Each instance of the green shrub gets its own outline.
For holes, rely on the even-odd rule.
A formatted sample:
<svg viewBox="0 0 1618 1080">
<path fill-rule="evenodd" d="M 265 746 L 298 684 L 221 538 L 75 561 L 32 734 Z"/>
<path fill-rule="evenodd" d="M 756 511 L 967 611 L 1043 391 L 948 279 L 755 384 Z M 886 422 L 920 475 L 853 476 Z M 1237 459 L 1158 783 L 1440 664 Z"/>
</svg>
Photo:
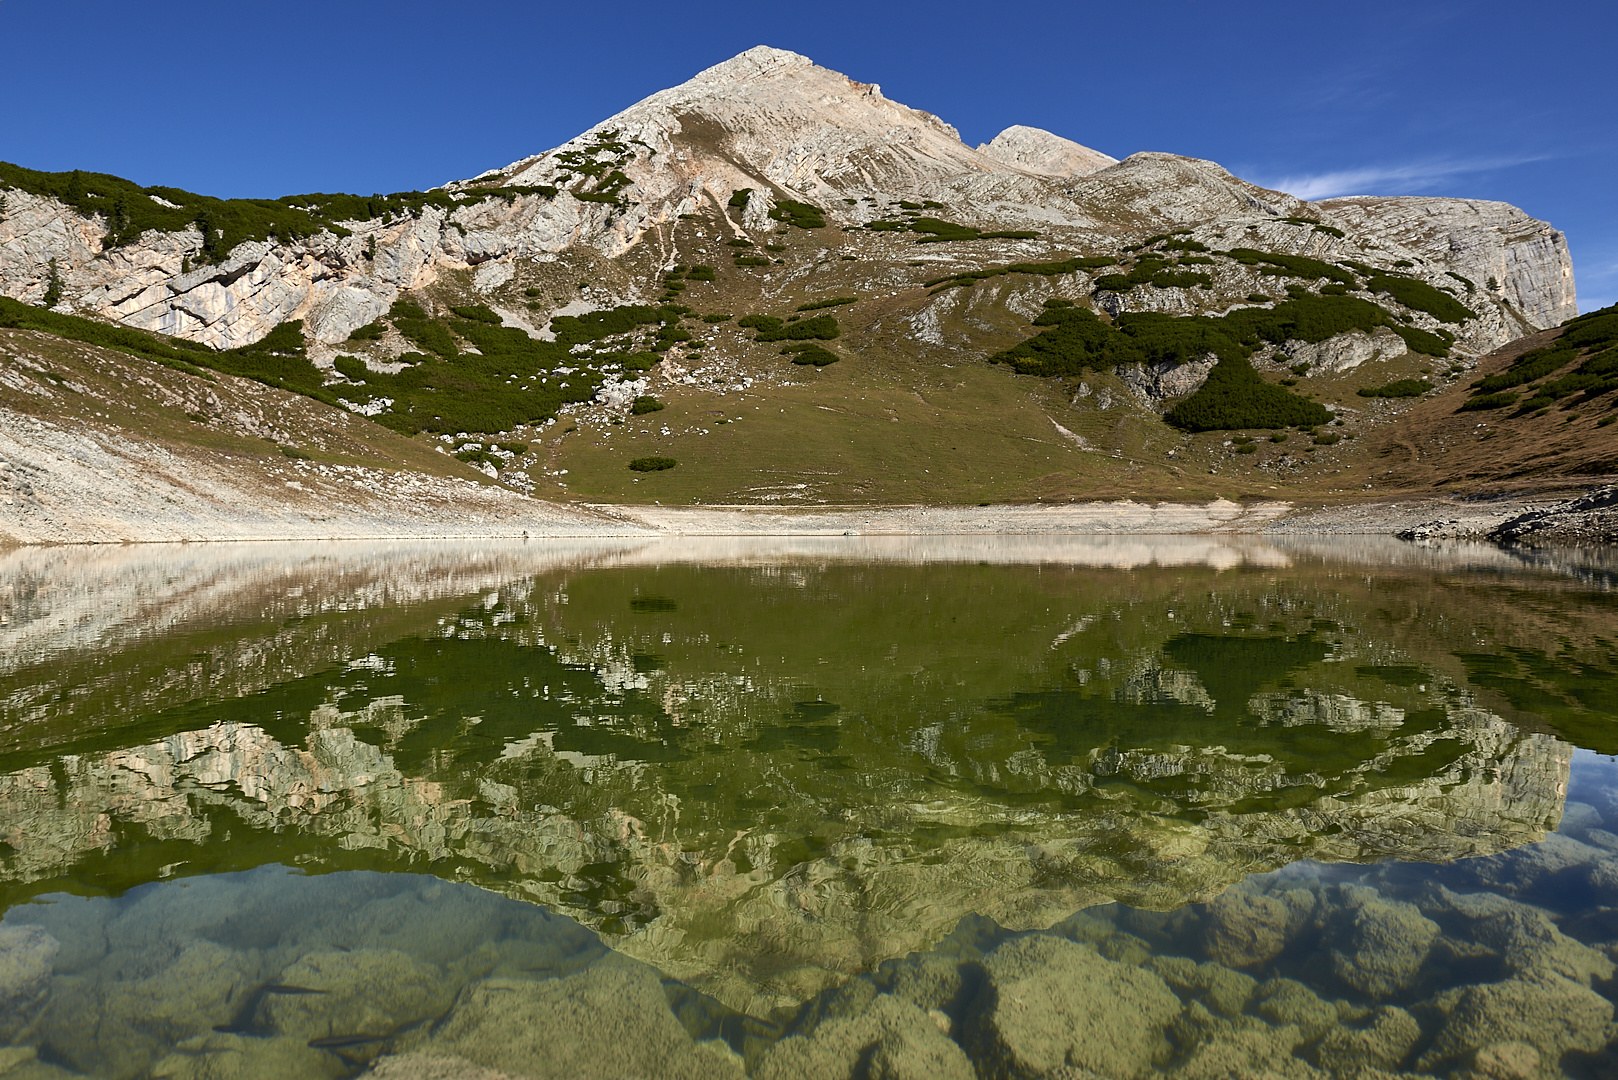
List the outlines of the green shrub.
<svg viewBox="0 0 1618 1080">
<path fill-rule="evenodd" d="M 819 301 L 799 306 L 796 311 L 805 312 L 856 303 L 858 298 L 854 296 L 845 296 Z"/>
<path fill-rule="evenodd" d="M 359 358 L 345 355 L 338 355 L 334 360 L 334 369 L 347 378 L 355 382 L 364 382 L 369 370 L 366 364 Z"/>
<path fill-rule="evenodd" d="M 830 315 L 821 315 L 790 324 L 783 324 L 778 320 L 773 320 L 780 325 L 770 328 L 760 325 L 754 340 L 759 342 L 821 340 L 833 340 L 840 336 L 840 329 L 836 318 Z"/>
<path fill-rule="evenodd" d="M 750 248 L 755 245 L 749 240 L 741 238 L 733 238 L 726 241 L 726 246 L 737 248 Z"/>
<path fill-rule="evenodd" d="M 780 199 L 769 213 L 769 217 L 802 229 L 818 229 L 826 226 L 822 211 L 812 205 L 788 199 Z"/>
<path fill-rule="evenodd" d="M 521 455 L 526 453 L 529 448 L 529 444 L 520 442 L 503 442 L 495 444 L 500 449 L 516 455 Z"/>
<path fill-rule="evenodd" d="M 300 449 L 291 446 L 281 445 L 278 450 L 284 457 L 295 460 L 312 460 L 312 455 Z"/>
<path fill-rule="evenodd" d="M 798 342 L 786 346 L 780 351 L 784 355 L 791 355 L 793 364 L 809 366 L 824 367 L 836 362 L 840 359 L 837 355 L 817 344 L 810 342 Z"/>
<path fill-rule="evenodd" d="M 767 258 L 756 256 L 739 256 L 734 259 L 734 265 L 738 267 L 759 267 L 771 265 L 771 260 Z"/>
<path fill-rule="evenodd" d="M 1315 435 L 1311 441 L 1314 446 L 1329 446 L 1334 445 L 1341 441 L 1342 436 L 1337 433 L 1325 433 Z"/>
<path fill-rule="evenodd" d="M 1352 275 L 1332 264 L 1306 257 L 1263 252 L 1247 248 L 1237 248 L 1225 253 L 1229 257 L 1245 265 L 1258 266 L 1277 276 L 1295 277 L 1307 280 L 1329 279 L 1350 286 L 1357 284 Z"/>
<path fill-rule="evenodd" d="M 1244 357 L 1230 359 L 1222 358 L 1215 365 L 1203 386 L 1167 414 L 1164 420 L 1187 431 L 1305 427 L 1329 422 L 1331 415 L 1325 408 L 1264 380 Z"/>
<path fill-rule="evenodd" d="M 1423 379 L 1407 378 L 1376 387 L 1362 387 L 1357 390 L 1358 395 L 1367 398 L 1403 398 L 1418 397 L 1433 389 L 1433 384 Z"/>
<path fill-rule="evenodd" d="M 631 414 L 636 415 L 643 415 L 666 409 L 666 405 L 654 396 L 644 395 L 635 398 L 631 406 Z"/>
<path fill-rule="evenodd" d="M 928 281 L 923 284 L 930 290 L 939 286 L 950 287 L 970 287 L 979 281 L 1010 274 L 1024 274 L 1042 276 L 1060 276 L 1081 271 L 1097 269 L 1118 264 L 1117 258 L 1098 256 L 1079 256 L 1067 260 L 1044 263 L 1016 263 L 984 270 L 970 271 Z"/>
<path fill-rule="evenodd" d="M 1236 448 L 1236 453 L 1241 454 L 1253 454 L 1257 452 L 1258 448 L 1254 443 L 1240 444 Z"/>
<path fill-rule="evenodd" d="M 348 341 L 376 340 L 381 338 L 385 330 L 385 326 L 382 321 L 377 320 L 357 328 L 349 334 Z"/>
<path fill-rule="evenodd" d="M 712 282 L 716 279 L 716 272 L 714 267 L 707 265 L 697 265 L 689 269 L 685 275 L 688 280 Z"/>
<path fill-rule="evenodd" d="M 42 306 L 48 309 L 56 306 L 61 301 L 63 286 L 59 271 L 57 258 L 51 257 L 48 261 L 47 286 L 42 302 Z"/>
<path fill-rule="evenodd" d="M 485 305 L 476 305 L 474 306 L 453 306 L 449 309 L 460 318 L 496 325 L 500 325 L 502 321 L 501 317 Z"/>
<path fill-rule="evenodd" d="M 1380 275 L 1371 278 L 1367 283 L 1367 288 L 1374 292 L 1390 295 L 1397 301 L 1408 308 L 1425 312 L 1445 323 L 1459 323 L 1469 318 L 1475 318 L 1476 314 L 1447 293 L 1415 278 Z"/>
<path fill-rule="evenodd" d="M 1516 392 L 1504 392 L 1483 395 L 1474 397 L 1463 403 L 1457 411 L 1480 411 L 1504 408 L 1516 403 L 1519 396 Z"/>
<path fill-rule="evenodd" d="M 763 333 L 773 333 L 780 330 L 784 325 L 784 320 L 772 316 L 757 314 L 743 316 L 736 324 L 742 328 L 755 329 Z"/>
<path fill-rule="evenodd" d="M 1389 322 L 1386 325 L 1401 337 L 1410 351 L 1441 358 L 1448 356 L 1448 343 L 1441 337 L 1433 333 L 1416 328 Z"/>
<path fill-rule="evenodd" d="M 648 456 L 634 459 L 627 465 L 631 470 L 644 473 L 668 470 L 674 468 L 678 464 L 675 458 L 660 456 Z"/>
<path fill-rule="evenodd" d="M 1000 230 L 983 232 L 979 234 L 979 239 L 1016 239 L 1020 240 L 1037 239 L 1042 235 L 1036 231 L 1022 230 Z"/>
<path fill-rule="evenodd" d="M 753 189 L 749 188 L 742 188 L 734 191 L 729 198 L 727 205 L 733 208 L 745 208 L 752 193 Z"/>
</svg>

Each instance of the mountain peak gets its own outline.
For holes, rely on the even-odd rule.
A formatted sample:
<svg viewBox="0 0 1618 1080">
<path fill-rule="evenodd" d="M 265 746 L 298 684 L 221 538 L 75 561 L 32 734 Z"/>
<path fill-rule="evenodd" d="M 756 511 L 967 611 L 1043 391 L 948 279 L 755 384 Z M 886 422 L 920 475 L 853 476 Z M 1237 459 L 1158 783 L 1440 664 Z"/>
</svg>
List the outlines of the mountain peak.
<svg viewBox="0 0 1618 1080">
<path fill-rule="evenodd" d="M 813 67 L 813 61 L 800 54 L 759 44 L 729 59 L 705 69 L 686 82 L 686 86 L 697 84 L 712 86 L 730 85 L 742 82 L 779 77 L 795 71 Z"/>
<path fill-rule="evenodd" d="M 1063 178 L 1085 176 L 1117 163 L 1117 159 L 1042 129 L 1023 125 L 1014 125 L 1003 130 L 988 143 L 980 145 L 977 149 L 988 157 L 1030 172 Z"/>
</svg>

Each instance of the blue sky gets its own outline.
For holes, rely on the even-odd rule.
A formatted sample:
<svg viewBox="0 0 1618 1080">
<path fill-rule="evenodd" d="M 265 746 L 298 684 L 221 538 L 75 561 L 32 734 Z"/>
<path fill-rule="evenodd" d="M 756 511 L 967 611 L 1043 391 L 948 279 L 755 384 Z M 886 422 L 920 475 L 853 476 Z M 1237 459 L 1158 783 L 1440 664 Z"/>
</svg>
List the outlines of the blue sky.
<svg viewBox="0 0 1618 1080">
<path fill-rule="evenodd" d="M 1618 40 L 1618 5 L 1601 0 L 1366 2 L 1336 5 L 1198 0 L 1120 3 L 843 3 L 566 3 L 285 0 L 267 7 L 182 0 L 151 6 L 93 0 L 0 0 L 0 40 L 9 43 L 0 73 L 0 159 L 47 170 L 82 168 L 224 196 L 272 196 L 310 191 L 388 191 L 425 187 L 478 173 L 557 144 L 634 101 L 758 43 L 795 50 L 859 80 L 880 82 L 887 97 L 941 115 L 975 145 L 1015 122 L 1039 126 L 1120 157 L 1142 149 L 1212 158 L 1242 176 L 1311 197 L 1353 193 L 1453 195 L 1511 201 L 1569 235 L 1583 310 L 1618 302 L 1618 123 L 1611 43 Z"/>
</svg>

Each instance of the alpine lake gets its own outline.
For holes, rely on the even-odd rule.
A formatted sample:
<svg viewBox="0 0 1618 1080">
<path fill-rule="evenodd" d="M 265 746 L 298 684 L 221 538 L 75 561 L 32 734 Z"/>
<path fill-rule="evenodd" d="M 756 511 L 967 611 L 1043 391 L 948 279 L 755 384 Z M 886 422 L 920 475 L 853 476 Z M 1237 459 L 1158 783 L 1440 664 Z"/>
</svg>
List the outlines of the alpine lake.
<svg viewBox="0 0 1618 1080">
<path fill-rule="evenodd" d="M 1385 538 L 962 536 L 111 546 L 0 551 L 0 1078 L 682 1078 L 1194 1080 L 1427 1077 L 1486 1080 L 1618 1077 L 1618 552 L 1411 545 Z"/>
</svg>

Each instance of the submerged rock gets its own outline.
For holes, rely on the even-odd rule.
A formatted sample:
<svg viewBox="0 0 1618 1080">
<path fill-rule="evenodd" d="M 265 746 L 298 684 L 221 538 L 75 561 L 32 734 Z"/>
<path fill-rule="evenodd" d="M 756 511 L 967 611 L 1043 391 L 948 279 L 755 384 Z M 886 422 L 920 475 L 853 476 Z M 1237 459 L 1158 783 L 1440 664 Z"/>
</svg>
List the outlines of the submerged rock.
<svg viewBox="0 0 1618 1080">
<path fill-rule="evenodd" d="M 1552 976 L 1543 980 L 1511 979 L 1502 982 L 1467 986 L 1448 991 L 1434 999 L 1431 1006 L 1445 1017 L 1441 1029 L 1417 1064 L 1422 1070 L 1443 1071 L 1470 1063 L 1475 1057 L 1491 1054 L 1500 1061 L 1526 1061 L 1528 1056 L 1518 1051 L 1489 1050 L 1509 1043 L 1526 1044 L 1540 1056 L 1531 1071 L 1516 1074 L 1525 1078 L 1561 1078 L 1560 1059 L 1569 1051 L 1597 1052 L 1618 1034 L 1618 1027 L 1613 1024 L 1613 1003 L 1574 981 Z"/>
<path fill-rule="evenodd" d="M 1322 999 L 1312 990 L 1301 982 L 1288 978 L 1275 978 L 1267 981 L 1258 988 L 1254 1012 L 1277 1025 L 1295 1025 L 1308 1040 L 1316 1038 L 1337 1025 L 1339 1019 L 1337 1007 Z"/>
<path fill-rule="evenodd" d="M 93 974 L 58 981 L 36 1028 L 51 1056 L 81 1072 L 111 1080 L 124 1080 L 143 1075 L 174 1045 L 237 1021 L 240 1005 L 261 981 L 253 958 L 210 941 L 166 942 L 158 940 L 142 948 L 110 952 Z"/>
<path fill-rule="evenodd" d="M 1314 906 L 1314 895 L 1302 890 L 1293 890 L 1280 897 L 1233 887 L 1208 904 L 1205 946 L 1209 959 L 1232 968 L 1252 967 L 1273 959 L 1280 954 Z"/>
<path fill-rule="evenodd" d="M 1370 1022 L 1360 1029 L 1336 1028 L 1326 1033 L 1315 1050 L 1316 1061 L 1323 1068 L 1338 1076 L 1353 1076 L 1367 1069 L 1394 1070 L 1411 1051 L 1420 1038 L 1422 1030 L 1415 1018 L 1403 1009 L 1384 1005 L 1371 1015 Z"/>
<path fill-rule="evenodd" d="M 60 942 L 41 927 L 32 925 L 0 926 L 0 1040 L 10 1041 L 37 1015 L 49 990 L 54 961 L 60 949 Z"/>
<path fill-rule="evenodd" d="M 266 1038 L 225 1033 L 211 1033 L 181 1043 L 153 1067 L 152 1076 L 179 1080 L 282 1080 L 293 1077 L 315 1080 L 334 1080 L 351 1074 L 354 1068 L 335 1053 L 309 1046 L 307 1038 L 278 1036 Z"/>
<path fill-rule="evenodd" d="M 702 1080 L 743 1075 L 735 1060 L 698 1046 L 672 1012 L 657 973 L 641 964 L 610 958 L 572 976 L 537 981 L 495 978 L 468 985 L 436 1033 L 410 1048 L 414 1061 L 426 1058 L 459 1058 L 486 1069 L 532 1080 L 608 1080 L 642 1076 L 673 1080 Z M 378 1070 L 404 1068 L 386 1057 L 378 1062 Z"/>
<path fill-rule="evenodd" d="M 1197 998 L 1215 1012 L 1230 1016 L 1242 1013 L 1259 984 L 1252 976 L 1209 962 L 1199 964 L 1185 957 L 1155 957 L 1146 965 L 1177 990 Z"/>
<path fill-rule="evenodd" d="M 1424 916 L 1416 906 L 1407 902 L 1383 900 L 1374 889 L 1343 889 L 1349 902 L 1337 911 L 1328 926 L 1325 940 L 1336 975 L 1351 987 L 1372 998 L 1384 998 L 1410 985 L 1426 958 L 1440 930 L 1438 924 Z"/>
<path fill-rule="evenodd" d="M 752 1075 L 760 1080 L 851 1080 L 856 1076 L 873 1080 L 973 1080 L 975 1073 L 964 1051 L 943 1033 L 935 1020 L 913 1004 L 888 994 L 879 994 L 858 1015 L 840 1016 L 817 1023 L 811 1031 L 780 1040 L 761 1054 Z"/>
<path fill-rule="evenodd" d="M 304 1040 L 346 1036 L 379 1036 L 391 1034 L 409 1024 L 445 1012 L 453 1001 L 454 987 L 447 984 L 441 969 L 391 949 L 364 949 L 347 952 L 320 952 L 307 955 L 281 972 L 275 988 L 263 994 L 258 1020 L 269 1030 Z"/>
<path fill-rule="evenodd" d="M 1092 948 L 1050 935 L 1036 934 L 1007 941 L 983 960 L 987 979 L 967 1021 L 966 1039 L 984 1075 L 999 1077 L 1038 1076 L 1065 1065 L 1089 1070 L 1120 1080 L 1142 1074 L 1169 1050 L 1163 1027 L 1182 1009 L 1178 998 L 1157 974 L 1106 959 Z"/>
</svg>

